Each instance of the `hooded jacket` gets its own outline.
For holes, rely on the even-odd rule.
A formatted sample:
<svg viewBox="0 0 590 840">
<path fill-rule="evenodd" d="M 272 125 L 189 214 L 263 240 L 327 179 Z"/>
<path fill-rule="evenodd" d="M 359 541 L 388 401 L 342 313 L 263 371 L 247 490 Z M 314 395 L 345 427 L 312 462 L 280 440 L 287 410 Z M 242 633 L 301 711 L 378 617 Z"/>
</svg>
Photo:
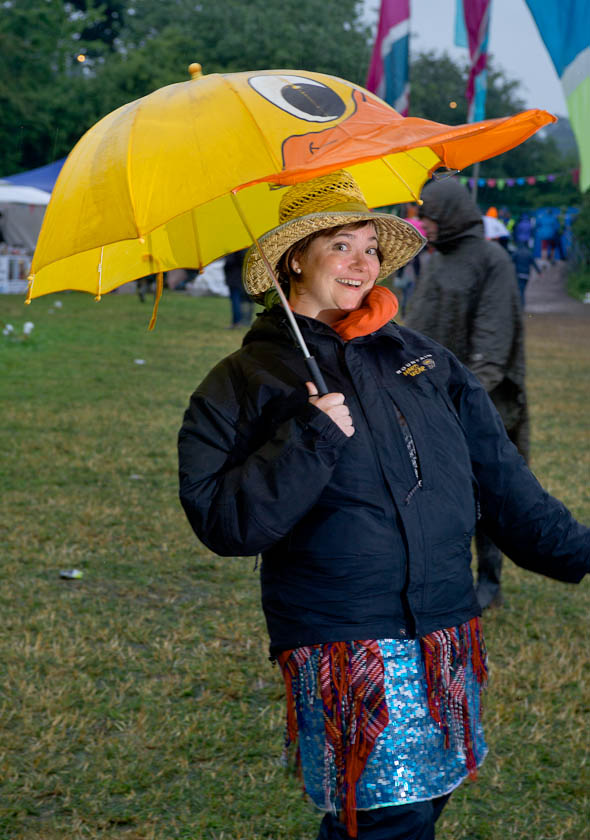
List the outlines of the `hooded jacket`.
<svg viewBox="0 0 590 840">
<path fill-rule="evenodd" d="M 222 555 L 262 555 L 262 600 L 273 652 L 332 641 L 408 637 L 463 623 L 480 612 L 472 583 L 470 545 L 478 510 L 496 543 L 520 565 L 565 581 L 578 581 L 590 567 L 590 532 L 574 521 L 565 507 L 542 489 L 506 435 L 500 419 L 482 386 L 450 352 L 428 338 L 391 323 L 371 334 L 344 342 L 327 324 L 296 315 L 310 352 L 315 356 L 330 390 L 344 393 L 356 430 L 349 439 L 327 415 L 309 402 L 304 382 L 309 378 L 300 350 L 294 346 L 283 311 L 276 307 L 258 317 L 240 349 L 219 363 L 193 393 L 179 435 L 180 499 L 196 535 L 213 551 Z M 418 480 L 396 412 L 406 419 L 417 453 Z"/>
<path fill-rule="evenodd" d="M 481 213 L 466 189 L 455 178 L 428 184 L 423 191 L 420 215 L 434 220 L 439 226 L 435 249 L 411 299 L 406 324 L 448 347 L 479 379 L 499 409 L 508 428 L 515 425 L 515 413 L 510 407 L 525 407 L 525 373 L 524 340 L 521 306 L 514 267 L 509 254 L 499 244 L 485 240 Z"/>
</svg>

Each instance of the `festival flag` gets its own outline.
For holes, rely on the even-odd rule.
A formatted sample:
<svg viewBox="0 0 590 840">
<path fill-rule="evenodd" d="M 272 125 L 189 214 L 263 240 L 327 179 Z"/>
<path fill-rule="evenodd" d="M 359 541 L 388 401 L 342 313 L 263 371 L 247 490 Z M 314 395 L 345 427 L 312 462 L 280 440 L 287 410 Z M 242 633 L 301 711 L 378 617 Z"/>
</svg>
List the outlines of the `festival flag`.
<svg viewBox="0 0 590 840">
<path fill-rule="evenodd" d="M 570 123 L 577 141 L 581 164 L 579 182 L 580 189 L 585 192 L 590 186 L 590 0 L 526 0 L 528 6 L 560 79 L 566 100 Z"/>
<path fill-rule="evenodd" d="M 466 93 L 468 104 L 468 121 L 473 122 L 485 120 L 485 106 L 487 86 L 487 66 L 490 12 L 491 8 L 491 0 L 456 0 L 455 40 L 456 46 L 465 46 L 469 48 L 470 58 L 470 70 Z"/>
<path fill-rule="evenodd" d="M 381 0 L 380 14 L 376 39 L 373 50 L 366 85 L 367 89 L 375 93 L 383 99 L 403 116 L 408 116 L 409 100 L 409 36 L 410 4 L 409 0 Z"/>
</svg>

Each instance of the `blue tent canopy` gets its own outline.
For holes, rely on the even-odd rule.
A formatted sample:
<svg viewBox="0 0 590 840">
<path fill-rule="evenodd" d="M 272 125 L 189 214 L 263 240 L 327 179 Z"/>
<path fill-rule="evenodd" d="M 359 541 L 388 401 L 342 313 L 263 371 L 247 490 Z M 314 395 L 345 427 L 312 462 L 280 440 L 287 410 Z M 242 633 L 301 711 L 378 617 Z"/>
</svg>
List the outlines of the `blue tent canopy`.
<svg viewBox="0 0 590 840">
<path fill-rule="evenodd" d="M 37 187 L 39 189 L 51 192 L 63 165 L 65 158 L 63 158 L 47 165 L 13 175 L 4 177 L 1 179 L 14 185 Z"/>
</svg>

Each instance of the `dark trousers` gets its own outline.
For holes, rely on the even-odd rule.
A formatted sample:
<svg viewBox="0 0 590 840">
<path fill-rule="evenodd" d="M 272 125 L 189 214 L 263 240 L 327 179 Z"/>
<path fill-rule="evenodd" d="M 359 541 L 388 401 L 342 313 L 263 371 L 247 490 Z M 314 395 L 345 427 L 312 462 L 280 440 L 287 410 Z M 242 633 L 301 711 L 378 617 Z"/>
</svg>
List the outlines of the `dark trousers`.
<svg viewBox="0 0 590 840">
<path fill-rule="evenodd" d="M 525 306 L 525 292 L 529 279 L 529 275 L 521 275 L 519 274 L 517 278 L 519 291 L 521 300 L 521 304 L 523 311 Z"/>
<path fill-rule="evenodd" d="M 501 586 L 502 554 L 500 550 L 478 524 L 476 528 L 475 539 L 478 571 L 476 591 L 478 601 L 481 609 L 485 609 L 494 603 L 498 606 L 501 602 Z"/>
<path fill-rule="evenodd" d="M 231 310 L 232 318 L 232 324 L 235 325 L 239 324 L 242 320 L 242 306 L 243 294 L 241 290 L 242 289 L 230 287 L 229 291 L 230 293 Z"/>
<path fill-rule="evenodd" d="M 357 811 L 358 833 L 358 840 L 435 840 L 435 824 L 451 794 L 449 794 L 429 801 L 413 803 L 408 805 L 392 806 L 366 811 Z M 326 814 L 322 821 L 317 840 L 350 840 L 343 824 L 333 814 Z"/>
<path fill-rule="evenodd" d="M 253 305 L 251 301 L 242 289 L 238 288 L 229 287 L 232 322 L 232 326 L 242 325 L 246 326 L 250 324 L 252 317 L 252 311 Z"/>
</svg>

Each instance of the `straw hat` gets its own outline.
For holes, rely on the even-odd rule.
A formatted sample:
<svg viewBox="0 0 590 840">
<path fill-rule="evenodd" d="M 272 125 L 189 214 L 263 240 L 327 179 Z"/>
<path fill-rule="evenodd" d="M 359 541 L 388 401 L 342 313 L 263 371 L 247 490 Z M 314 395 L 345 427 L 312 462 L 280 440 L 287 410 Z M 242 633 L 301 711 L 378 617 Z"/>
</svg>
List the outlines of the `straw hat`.
<svg viewBox="0 0 590 840">
<path fill-rule="evenodd" d="M 275 271 L 282 255 L 294 244 L 312 233 L 322 230 L 366 220 L 375 223 L 382 259 L 378 281 L 385 278 L 398 268 L 404 265 L 418 253 L 426 241 L 412 225 L 393 215 L 370 212 L 361 191 L 352 177 L 342 169 L 290 187 L 282 197 L 279 208 L 279 225 L 259 238 L 259 243 L 269 262 Z M 253 296 L 261 295 L 272 286 L 272 281 L 255 245 L 247 251 L 243 266 L 243 281 L 246 291 Z"/>
</svg>

